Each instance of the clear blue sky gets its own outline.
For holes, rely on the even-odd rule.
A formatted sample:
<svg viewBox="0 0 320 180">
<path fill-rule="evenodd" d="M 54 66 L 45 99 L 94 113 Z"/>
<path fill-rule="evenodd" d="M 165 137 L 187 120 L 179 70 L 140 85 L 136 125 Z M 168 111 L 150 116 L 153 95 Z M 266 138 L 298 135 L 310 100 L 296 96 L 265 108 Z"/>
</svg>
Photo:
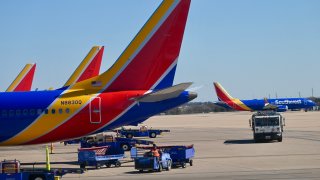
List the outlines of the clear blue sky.
<svg viewBox="0 0 320 180">
<path fill-rule="evenodd" d="M 314 88 L 314 96 L 320 96 L 320 83 L 319 78 L 320 70 L 320 1 L 316 0 L 270 0 L 266 1 L 246 0 L 242 1 L 232 0 L 192 0 L 191 7 L 175 79 L 175 83 L 190 81 L 195 82 L 194 87 L 203 86 L 198 92 L 200 97 L 195 101 L 213 101 L 217 99 L 212 86 L 212 81 L 219 81 L 233 96 L 241 98 L 262 98 L 277 93 L 279 97 L 291 97 L 298 96 L 298 91 L 303 96 L 311 96 L 311 88 Z M 45 89 L 49 87 L 57 88 L 62 86 L 93 45 L 105 45 L 105 51 L 101 71 L 105 71 L 117 58 L 160 3 L 160 0 L 122 0 L 114 1 L 100 0 L 86 1 L 82 0 L 72 1 L 59 0 L 51 1 L 32 0 L 28 1 L 15 1 L 0 1 L 0 58 L 1 62 L 0 71 L 0 91 L 6 89 L 26 63 L 37 62 L 37 68 L 33 88 Z"/>
</svg>

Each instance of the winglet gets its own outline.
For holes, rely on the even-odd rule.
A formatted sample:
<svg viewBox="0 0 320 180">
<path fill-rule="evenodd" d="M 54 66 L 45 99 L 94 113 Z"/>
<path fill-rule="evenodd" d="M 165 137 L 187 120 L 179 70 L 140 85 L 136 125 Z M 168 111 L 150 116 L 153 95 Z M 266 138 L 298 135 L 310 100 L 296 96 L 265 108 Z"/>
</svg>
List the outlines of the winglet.
<svg viewBox="0 0 320 180">
<path fill-rule="evenodd" d="M 76 83 L 99 75 L 100 68 L 103 54 L 104 48 L 103 46 L 94 46 L 83 60 L 78 67 L 71 76 L 65 84 L 64 87 L 69 86 Z"/>
<path fill-rule="evenodd" d="M 23 69 L 11 84 L 6 91 L 7 92 L 28 91 L 30 92 L 33 81 L 35 71 L 36 67 L 36 64 L 26 64 L 26 65 Z"/>
<path fill-rule="evenodd" d="M 220 84 L 221 83 L 215 82 L 214 81 L 214 85 L 217 96 L 220 101 L 224 101 L 224 102 L 232 100 L 233 98 Z"/>
</svg>

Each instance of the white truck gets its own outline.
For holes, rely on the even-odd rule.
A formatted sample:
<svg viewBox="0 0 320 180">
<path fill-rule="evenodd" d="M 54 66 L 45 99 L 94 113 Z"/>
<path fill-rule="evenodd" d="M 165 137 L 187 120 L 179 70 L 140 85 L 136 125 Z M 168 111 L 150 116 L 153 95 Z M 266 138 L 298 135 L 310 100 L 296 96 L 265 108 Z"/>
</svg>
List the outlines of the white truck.
<svg viewBox="0 0 320 180">
<path fill-rule="evenodd" d="M 263 112 L 258 112 L 252 115 L 252 117 L 249 121 L 250 125 L 252 128 L 254 140 L 256 142 L 258 142 L 262 140 L 276 140 L 280 142 L 282 142 L 282 138 L 283 128 L 285 125 L 285 118 L 283 118 L 281 114 L 273 111 L 261 111 Z"/>
</svg>

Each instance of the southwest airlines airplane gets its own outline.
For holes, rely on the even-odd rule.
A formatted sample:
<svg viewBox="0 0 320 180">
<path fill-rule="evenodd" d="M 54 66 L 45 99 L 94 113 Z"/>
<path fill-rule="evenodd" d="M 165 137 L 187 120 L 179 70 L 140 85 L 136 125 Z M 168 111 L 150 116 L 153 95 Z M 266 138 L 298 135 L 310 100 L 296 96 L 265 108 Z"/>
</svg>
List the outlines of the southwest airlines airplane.
<svg viewBox="0 0 320 180">
<path fill-rule="evenodd" d="M 104 49 L 104 47 L 102 46 L 94 46 L 89 52 L 77 68 L 64 85 L 63 87 L 67 87 L 79 82 L 95 77 L 99 75 L 102 60 Z"/>
<path fill-rule="evenodd" d="M 214 104 L 224 107 L 228 107 L 239 111 L 255 111 L 270 110 L 274 110 L 279 112 L 283 112 L 288 110 L 289 109 L 307 109 L 311 108 L 316 105 L 313 101 L 305 98 L 287 98 L 265 99 L 242 100 L 235 98 L 234 98 L 228 94 L 228 93 L 218 82 L 214 82 L 214 85 L 217 96 L 219 100 L 219 101 Z"/>
<path fill-rule="evenodd" d="M 38 144 L 72 139 L 104 131 L 144 120 L 159 113 L 190 101 L 197 97 L 197 93 L 186 91 L 191 83 L 184 83 L 172 86 L 181 46 L 191 0 L 164 0 L 116 61 L 108 70 L 100 75 L 56 90 L 49 91 L 7 92 L 0 93 L 0 145 L 5 146 L 34 144 Z"/>
<path fill-rule="evenodd" d="M 30 91 L 32 86 L 34 75 L 36 67 L 36 64 L 27 64 L 18 75 L 15 79 L 10 85 L 7 89 L 6 92 L 13 92 L 26 91 Z"/>
<path fill-rule="evenodd" d="M 104 48 L 103 46 L 94 46 L 83 60 L 81 63 L 67 81 L 64 86 L 69 86 L 76 83 L 99 75 L 102 59 Z M 26 64 L 26 65 L 7 89 L 6 92 L 12 92 L 31 91 L 32 83 L 33 83 L 34 75 L 36 67 L 36 64 Z"/>
</svg>

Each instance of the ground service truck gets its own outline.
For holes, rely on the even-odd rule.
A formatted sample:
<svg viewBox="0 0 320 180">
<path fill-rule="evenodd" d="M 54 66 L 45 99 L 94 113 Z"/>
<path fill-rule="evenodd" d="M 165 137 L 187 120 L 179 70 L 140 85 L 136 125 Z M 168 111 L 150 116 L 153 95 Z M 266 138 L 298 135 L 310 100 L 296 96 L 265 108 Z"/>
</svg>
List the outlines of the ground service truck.
<svg viewBox="0 0 320 180">
<path fill-rule="evenodd" d="M 264 111 L 262 112 L 258 112 L 252 115 L 252 117 L 249 122 L 252 128 L 253 133 L 254 141 L 257 142 L 264 140 L 276 140 L 282 143 L 283 126 L 285 126 L 285 120 L 280 113 L 279 113 L 272 111 Z"/>
</svg>

